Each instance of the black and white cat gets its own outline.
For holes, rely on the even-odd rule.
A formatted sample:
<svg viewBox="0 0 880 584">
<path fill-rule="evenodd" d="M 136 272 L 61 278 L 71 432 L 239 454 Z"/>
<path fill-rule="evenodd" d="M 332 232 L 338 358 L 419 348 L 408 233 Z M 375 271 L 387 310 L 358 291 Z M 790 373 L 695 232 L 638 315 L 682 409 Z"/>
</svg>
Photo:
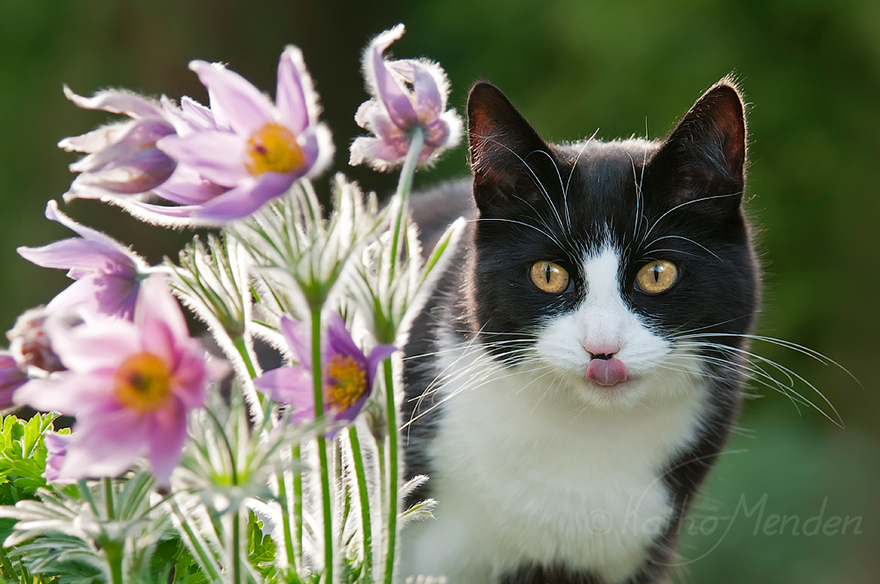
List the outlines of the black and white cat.
<svg viewBox="0 0 880 584">
<path fill-rule="evenodd" d="M 435 519 L 413 524 L 402 533 L 401 575 L 446 575 L 450 584 L 633 584 L 659 581 L 671 562 L 678 528 L 697 489 L 723 445 L 738 409 L 745 376 L 739 356 L 759 305 L 759 270 L 742 207 L 746 138 L 742 101 L 734 83 L 726 78 L 705 92 L 664 141 L 628 140 L 557 145 L 545 143 L 500 91 L 484 81 L 473 86 L 468 104 L 472 190 L 464 183 L 447 185 L 414 201 L 414 213 L 428 241 L 445 220 L 463 214 L 474 219 L 439 287 L 412 328 L 405 367 L 404 438 L 407 474 L 431 477 L 412 499 L 436 498 Z"/>
</svg>

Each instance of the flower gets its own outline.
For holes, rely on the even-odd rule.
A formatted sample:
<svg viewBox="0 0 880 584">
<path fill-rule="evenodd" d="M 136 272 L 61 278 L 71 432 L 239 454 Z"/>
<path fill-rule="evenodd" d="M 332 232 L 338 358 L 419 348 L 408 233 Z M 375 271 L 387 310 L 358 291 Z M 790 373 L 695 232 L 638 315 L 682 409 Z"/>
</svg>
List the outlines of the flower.
<svg viewBox="0 0 880 584">
<path fill-rule="evenodd" d="M 71 327 L 82 324 L 82 320 L 75 311 L 52 311 L 43 306 L 24 311 L 17 319 L 12 329 L 5 334 L 10 342 L 10 352 L 22 368 L 34 367 L 47 373 L 58 372 L 66 369 L 53 349 L 49 338 L 46 332 L 48 326 L 56 327 L 63 326 Z"/>
<path fill-rule="evenodd" d="M 282 194 L 299 178 L 317 174 L 327 166 L 332 156 L 332 144 L 329 131 L 325 125 L 317 122 L 317 100 L 299 50 L 289 45 L 282 54 L 279 62 L 276 100 L 274 106 L 266 96 L 241 76 L 216 63 L 194 61 L 189 64 L 209 91 L 211 120 L 203 112 L 189 111 L 192 132 L 170 135 L 158 142 L 158 147 L 182 165 L 189 168 L 211 184 L 223 187 L 224 191 L 211 197 L 191 196 L 196 203 L 184 207 L 170 208 L 171 214 L 215 221 L 227 221 L 250 215 L 266 202 Z M 178 185 L 177 195 L 189 196 L 188 188 Z M 196 115 L 201 115 L 202 127 L 196 128 L 192 122 Z"/>
<path fill-rule="evenodd" d="M 69 238 L 39 248 L 19 247 L 17 251 L 22 257 L 42 267 L 68 269 L 68 276 L 77 281 L 59 294 L 47 305 L 47 310 L 54 311 L 71 308 L 81 308 L 91 312 L 131 319 L 139 287 L 139 282 L 149 268 L 146 262 L 125 246 L 100 232 L 79 224 L 59 211 L 55 201 L 49 201 L 46 208 L 46 217 L 63 225 L 80 235 L 80 238 Z"/>
<path fill-rule="evenodd" d="M 158 140 L 175 132 L 174 128 L 159 106 L 140 96 L 131 93 L 113 90 L 99 92 L 90 98 L 79 96 L 65 86 L 64 91 L 68 99 L 81 108 L 101 110 L 128 116 L 131 120 L 107 125 L 82 135 L 63 139 L 57 146 L 65 150 L 87 153 L 85 157 L 70 165 L 71 171 L 80 173 L 64 196 L 65 200 L 135 194 L 147 192 L 166 181 L 175 169 L 175 161 L 155 146 Z"/>
<path fill-rule="evenodd" d="M 179 461 L 186 436 L 187 413 L 203 404 L 206 383 L 212 378 L 201 343 L 189 337 L 183 315 L 161 277 L 152 276 L 142 284 L 143 293 L 138 296 L 133 321 L 104 317 L 73 328 L 49 328 L 51 343 L 67 370 L 49 378 L 32 380 L 15 392 L 15 401 L 42 410 L 52 410 L 77 417 L 58 476 L 62 479 L 117 476 L 132 466 L 141 455 L 146 453 L 158 482 L 167 484 L 170 474 Z"/>
<path fill-rule="evenodd" d="M 445 72 L 438 64 L 425 60 L 385 60 L 383 54 L 390 44 L 405 33 L 404 25 L 400 24 L 378 35 L 364 52 L 363 66 L 368 92 L 374 97 L 359 107 L 355 119 L 359 126 L 373 133 L 377 137 L 359 137 L 353 141 L 350 151 L 350 165 L 367 163 L 379 170 L 386 170 L 402 162 L 407 155 L 414 130 L 419 127 L 424 133 L 424 142 L 418 157 L 419 164 L 433 162 L 443 150 L 457 146 L 461 138 L 463 125 L 460 117 L 452 110 L 446 110 L 449 87 Z"/>
<path fill-rule="evenodd" d="M 351 422 L 359 413 L 370 396 L 379 364 L 397 350 L 393 345 L 377 345 L 367 356 L 357 347 L 339 315 L 333 313 L 329 318 L 325 345 L 322 351 L 322 371 L 324 412 L 329 422 Z M 281 330 L 298 365 L 278 368 L 268 371 L 255 381 L 256 387 L 277 401 L 293 405 L 295 409 L 291 422 L 300 423 L 315 419 L 314 384 L 309 336 L 306 328 L 285 316 L 281 320 Z M 336 431 L 332 430 L 326 435 L 332 439 Z"/>
<path fill-rule="evenodd" d="M 6 409 L 10 407 L 14 404 L 12 397 L 15 391 L 27 381 L 28 377 L 26 373 L 19 365 L 15 358 L 8 351 L 0 351 L 0 409 Z"/>
<path fill-rule="evenodd" d="M 58 481 L 61 475 L 60 472 L 64 462 L 67 452 L 68 445 L 71 439 L 69 434 L 64 435 L 53 432 L 46 432 L 43 434 L 46 451 L 45 469 L 42 475 L 48 482 Z"/>
</svg>

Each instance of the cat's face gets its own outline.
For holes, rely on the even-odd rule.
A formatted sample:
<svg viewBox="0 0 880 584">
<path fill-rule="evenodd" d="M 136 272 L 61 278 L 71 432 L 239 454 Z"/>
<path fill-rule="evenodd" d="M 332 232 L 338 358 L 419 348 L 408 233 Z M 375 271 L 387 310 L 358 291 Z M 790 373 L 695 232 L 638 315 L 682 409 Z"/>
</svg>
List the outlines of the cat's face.
<svg viewBox="0 0 880 584">
<path fill-rule="evenodd" d="M 636 404 L 645 392 L 675 392 L 682 376 L 728 375 L 751 325 L 758 302 L 757 268 L 741 206 L 745 155 L 745 129 L 741 99 L 731 83 L 724 81 L 707 91 L 663 142 L 632 140 L 604 143 L 593 140 L 567 146 L 549 145 L 542 140 L 499 91 L 489 84 L 476 84 L 469 99 L 470 154 L 475 177 L 474 195 L 479 210 L 472 267 L 473 311 L 480 339 L 487 349 L 510 366 L 532 369 L 549 383 L 570 388 L 586 401 L 597 405 Z"/>
</svg>

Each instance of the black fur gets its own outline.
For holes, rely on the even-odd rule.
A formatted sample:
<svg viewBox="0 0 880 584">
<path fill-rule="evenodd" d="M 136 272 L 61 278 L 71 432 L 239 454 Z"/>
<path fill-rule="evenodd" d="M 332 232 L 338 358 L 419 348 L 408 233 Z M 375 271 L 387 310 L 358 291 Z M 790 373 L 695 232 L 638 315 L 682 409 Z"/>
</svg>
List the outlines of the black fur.
<svg viewBox="0 0 880 584">
<path fill-rule="evenodd" d="M 471 193 L 461 184 L 444 187 L 449 209 L 473 213 L 472 195 L 479 218 L 469 226 L 456 257 L 416 323 L 406 350 L 404 420 L 408 425 L 404 444 L 407 475 L 432 474 L 427 450 L 443 412 L 425 391 L 435 379 L 430 356 L 437 350 L 436 331 L 451 322 L 461 339 L 482 342 L 499 361 L 512 366 L 517 360 L 517 350 L 529 345 L 543 317 L 574 309 L 585 296 L 582 257 L 610 238 L 616 249 L 623 250 L 620 293 L 625 302 L 656 329 L 671 336 L 695 330 L 712 336 L 711 341 L 739 349 L 745 347 L 741 335 L 750 331 L 759 303 L 759 269 L 751 244 L 749 226 L 741 209 L 747 139 L 742 102 L 736 86 L 726 78 L 706 92 L 662 142 L 626 141 L 605 143 L 593 140 L 568 146 L 546 144 L 496 87 L 481 81 L 471 90 L 468 107 L 471 164 L 474 176 Z M 666 463 L 664 478 L 675 498 L 674 516 L 647 556 L 643 567 L 626 581 L 632 584 L 654 582 L 662 575 L 687 507 L 723 445 L 738 409 L 744 376 L 731 367 L 716 365 L 712 371 L 716 376 L 702 434 L 693 449 Z M 563 565 L 543 566 L 527 565 L 502 577 L 498 584 L 604 584 L 591 574 L 571 572 Z M 679 282 L 665 293 L 649 296 L 634 286 L 637 271 L 656 258 L 674 262 L 679 270 Z M 531 283 L 527 274 L 533 262 L 551 259 L 569 272 L 575 284 L 562 295 L 545 294 Z M 415 209 L 428 245 L 446 217 L 425 210 L 415 198 Z M 430 481 L 412 499 L 430 496 Z M 439 201 L 437 192 L 421 201 Z M 731 357 L 714 353 L 707 357 Z"/>
</svg>

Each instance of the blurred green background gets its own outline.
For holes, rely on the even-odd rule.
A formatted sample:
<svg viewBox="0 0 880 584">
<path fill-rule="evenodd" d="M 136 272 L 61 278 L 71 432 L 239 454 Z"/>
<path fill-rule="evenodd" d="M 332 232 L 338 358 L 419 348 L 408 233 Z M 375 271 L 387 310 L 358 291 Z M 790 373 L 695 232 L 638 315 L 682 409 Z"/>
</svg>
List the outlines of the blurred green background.
<svg viewBox="0 0 880 584">
<path fill-rule="evenodd" d="M 781 394 L 758 386 L 759 399 L 748 400 L 736 434 L 713 472 L 683 537 L 675 580 L 697 583 L 880 583 L 880 479 L 880 401 L 875 375 L 880 347 L 878 230 L 880 215 L 880 8 L 878 0 L 612 1 L 437 0 L 432 2 L 392 1 L 376 5 L 356 0 L 236 1 L 226 0 L 0 0 L 0 329 L 9 329 L 20 311 L 47 301 L 68 282 L 61 272 L 39 269 L 16 256 L 17 245 L 43 245 L 70 234 L 42 217 L 47 199 L 61 197 L 72 177 L 65 167 L 75 158 L 54 147 L 60 138 L 85 132 L 109 119 L 106 115 L 79 110 L 62 97 L 63 82 L 82 95 L 107 87 L 124 87 L 150 94 L 189 95 L 206 102 L 205 92 L 186 65 L 193 58 L 223 61 L 267 91 L 274 92 L 275 66 L 285 43 L 302 47 L 337 142 L 336 167 L 381 193 L 391 190 L 392 178 L 346 167 L 348 142 L 360 132 L 351 118 L 365 96 L 359 72 L 359 52 L 372 36 L 398 22 L 407 23 L 408 35 L 393 47 L 396 56 L 427 56 L 442 63 L 454 87 L 450 103 L 462 111 L 468 86 L 481 76 L 500 86 L 541 133 L 553 141 L 580 139 L 597 131 L 600 138 L 664 135 L 706 87 L 733 70 L 750 101 L 749 208 L 760 227 L 759 244 L 766 267 L 766 304 L 759 332 L 810 347 L 838 361 L 862 382 L 864 390 L 840 370 L 771 344 L 756 344 L 756 351 L 805 377 L 834 404 L 847 427 L 840 429 L 812 409 L 799 410 Z M 99 203 L 79 201 L 62 207 L 76 218 L 129 243 L 154 262 L 176 251 L 191 235 L 146 227 Z M 421 187 L 465 172 L 465 152 L 462 147 L 447 156 L 435 172 L 416 175 Z M 822 399 L 801 382 L 796 389 L 819 404 Z"/>
</svg>

